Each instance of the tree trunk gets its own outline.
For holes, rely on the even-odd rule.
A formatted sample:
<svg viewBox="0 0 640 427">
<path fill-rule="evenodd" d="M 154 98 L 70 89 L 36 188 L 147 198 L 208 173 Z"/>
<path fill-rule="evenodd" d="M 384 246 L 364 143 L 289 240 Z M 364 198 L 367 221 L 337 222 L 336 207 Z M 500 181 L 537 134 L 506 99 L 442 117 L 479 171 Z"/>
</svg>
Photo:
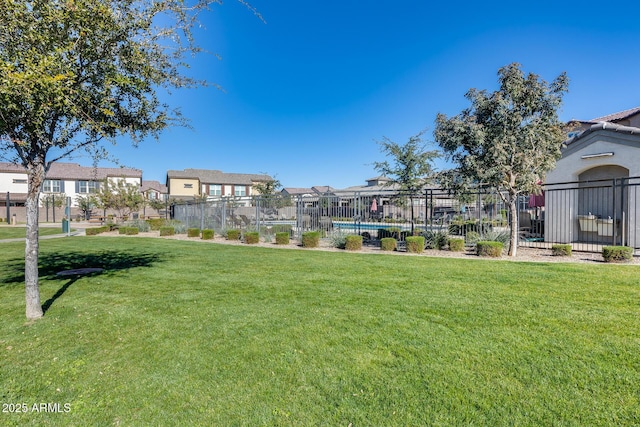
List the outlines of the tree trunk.
<svg viewBox="0 0 640 427">
<path fill-rule="evenodd" d="M 509 248 L 508 255 L 514 257 L 517 255 L 517 250 L 519 230 L 519 220 L 517 208 L 517 196 L 510 195 L 509 201 L 510 221 L 510 244 Z"/>
<path fill-rule="evenodd" d="M 40 302 L 39 285 L 38 261 L 39 247 L 39 218 L 38 211 L 39 197 L 45 174 L 45 168 L 43 163 L 31 164 L 27 169 L 28 177 L 28 193 L 26 201 L 26 223 L 25 271 L 26 315 L 27 319 L 37 319 L 43 317 L 43 310 Z"/>
</svg>

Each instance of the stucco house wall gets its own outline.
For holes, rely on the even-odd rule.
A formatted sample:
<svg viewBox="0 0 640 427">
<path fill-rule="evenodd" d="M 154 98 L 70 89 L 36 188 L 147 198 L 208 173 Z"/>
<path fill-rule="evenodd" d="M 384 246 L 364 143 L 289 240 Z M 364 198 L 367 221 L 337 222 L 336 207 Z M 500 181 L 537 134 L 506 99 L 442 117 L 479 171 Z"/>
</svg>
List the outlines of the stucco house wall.
<svg viewBox="0 0 640 427">
<path fill-rule="evenodd" d="M 584 181 L 612 180 L 619 178 L 640 177 L 640 128 L 604 122 L 593 125 L 579 135 L 568 141 L 561 158 L 557 163 L 556 168 L 547 174 L 546 183 L 555 185 L 549 187 L 553 191 L 547 191 L 545 198 L 545 239 L 552 237 L 555 241 L 572 242 L 579 241 L 581 229 L 578 217 L 591 214 L 604 219 L 613 218 L 618 224 L 618 232 L 625 234 L 626 243 L 635 247 L 640 247 L 640 223 L 638 219 L 639 211 L 636 187 L 616 188 L 610 197 L 613 203 L 597 204 L 588 200 L 580 189 L 586 185 Z M 617 209 L 612 206 L 618 200 L 625 204 Z M 573 191 L 562 191 L 569 189 Z"/>
</svg>

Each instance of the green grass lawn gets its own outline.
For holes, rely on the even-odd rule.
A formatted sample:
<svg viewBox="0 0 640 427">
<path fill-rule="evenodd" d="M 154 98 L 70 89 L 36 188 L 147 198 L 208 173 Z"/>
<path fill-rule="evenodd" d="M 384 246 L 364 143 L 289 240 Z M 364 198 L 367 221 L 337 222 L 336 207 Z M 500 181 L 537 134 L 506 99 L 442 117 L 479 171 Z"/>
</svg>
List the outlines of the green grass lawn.
<svg viewBox="0 0 640 427">
<path fill-rule="evenodd" d="M 0 240 L 4 239 L 21 238 L 26 238 L 26 227 L 22 226 L 0 225 Z M 61 225 L 57 227 L 39 227 L 39 236 L 45 236 L 58 234 L 62 234 L 62 227 Z"/>
<path fill-rule="evenodd" d="M 640 306 L 639 267 L 626 265 L 544 264 L 277 249 L 143 238 L 109 238 L 96 236 L 41 241 L 41 292 L 46 311 L 44 319 L 29 324 L 24 319 L 23 243 L 4 243 L 0 256 L 0 392 L 3 409 L 15 409 L 8 404 L 26 404 L 29 413 L 0 413 L 0 425 L 269 425 L 322 426 L 509 425 L 605 426 L 640 424 Z M 105 267 L 103 274 L 73 278 L 55 277 L 57 271 L 82 267 Z M 33 404 L 58 403 L 63 413 L 33 412 Z"/>
</svg>

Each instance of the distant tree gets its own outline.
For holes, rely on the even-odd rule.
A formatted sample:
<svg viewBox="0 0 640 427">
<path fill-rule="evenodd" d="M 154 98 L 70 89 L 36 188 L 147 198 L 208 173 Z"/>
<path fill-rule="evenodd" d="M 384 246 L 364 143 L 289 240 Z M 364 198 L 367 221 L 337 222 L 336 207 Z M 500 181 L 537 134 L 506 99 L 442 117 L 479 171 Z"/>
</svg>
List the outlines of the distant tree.
<svg viewBox="0 0 640 427">
<path fill-rule="evenodd" d="M 383 153 L 392 159 L 391 163 L 388 161 L 374 162 L 374 167 L 376 171 L 388 179 L 387 186 L 395 186 L 402 197 L 408 197 L 410 202 L 412 234 L 414 229 L 414 198 L 422 192 L 427 184 L 435 178 L 434 160 L 441 156 L 437 150 L 426 150 L 426 145 L 422 140 L 422 133 L 412 136 L 403 146 L 385 137 L 378 143 Z"/>
<path fill-rule="evenodd" d="M 78 207 L 83 213 L 84 219 L 89 219 L 92 210 L 95 206 L 96 200 L 92 195 L 86 196 L 76 196 L 76 203 Z"/>
<path fill-rule="evenodd" d="M 274 176 L 273 178 L 263 181 L 255 183 L 253 187 L 260 196 L 263 207 L 270 208 L 278 208 L 286 206 L 290 201 L 290 200 L 283 198 L 281 194 L 279 193 L 282 188 L 281 182 Z M 262 174 L 269 175 L 264 173 Z"/>
<path fill-rule="evenodd" d="M 127 135 L 136 144 L 147 136 L 156 137 L 167 126 L 185 123 L 179 113 L 160 101 L 158 92 L 184 87 L 194 87 L 201 83 L 185 75 L 186 59 L 199 51 L 191 32 L 199 13 L 220 0 L 64 0 L 0 0 L 0 146 L 0 157 L 24 167 L 28 177 L 28 192 L 26 201 L 27 233 L 25 256 L 26 315 L 29 320 L 42 317 L 38 280 L 38 200 L 45 175 L 53 162 L 79 150 L 85 150 L 99 158 L 107 155 L 103 142 L 115 143 L 117 136 Z"/>
<path fill-rule="evenodd" d="M 102 182 L 98 191 L 92 196 L 97 206 L 101 209 L 111 209 L 117 211 L 120 218 L 129 217 L 133 212 L 137 212 L 145 205 L 145 200 L 138 185 L 128 183 L 123 179 L 119 179 L 113 180 L 107 179 Z"/>
<path fill-rule="evenodd" d="M 498 190 L 501 198 L 509 208 L 511 229 L 509 255 L 517 256 L 518 224 L 517 200 L 519 195 L 538 192 L 547 172 L 555 167 L 556 161 L 561 155 L 561 147 L 565 137 L 562 124 L 557 117 L 563 95 L 568 91 L 568 79 L 565 73 L 561 74 L 550 84 L 531 73 L 525 76 L 519 64 L 513 63 L 498 70 L 499 90 L 491 93 L 484 90 L 470 89 L 465 96 L 472 105 L 452 118 L 438 113 L 434 133 L 435 139 L 455 167 L 442 175 L 442 183 L 456 194 L 464 193 L 474 186 L 488 186 Z"/>
</svg>

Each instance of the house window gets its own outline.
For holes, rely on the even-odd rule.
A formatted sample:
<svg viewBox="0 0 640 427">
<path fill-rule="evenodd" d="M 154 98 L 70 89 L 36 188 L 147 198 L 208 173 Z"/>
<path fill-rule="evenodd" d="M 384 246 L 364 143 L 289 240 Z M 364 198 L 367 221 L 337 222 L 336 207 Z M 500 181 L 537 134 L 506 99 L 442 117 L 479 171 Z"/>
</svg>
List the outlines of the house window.
<svg viewBox="0 0 640 427">
<path fill-rule="evenodd" d="M 97 192 L 99 186 L 98 182 L 94 181 L 78 181 L 78 193 L 84 194 Z"/>
<path fill-rule="evenodd" d="M 222 186 L 220 185 L 210 185 L 209 188 L 209 195 L 214 196 L 221 196 L 222 194 Z"/>
<path fill-rule="evenodd" d="M 61 193 L 62 191 L 61 181 L 59 180 L 45 180 L 43 184 L 43 192 L 54 193 Z"/>
<path fill-rule="evenodd" d="M 193 188 L 193 184 L 189 183 L 185 183 L 184 186 L 184 188 L 191 189 Z"/>
<path fill-rule="evenodd" d="M 236 186 L 235 189 L 235 196 L 246 196 L 246 187 L 244 186 Z"/>
<path fill-rule="evenodd" d="M 13 183 L 16 184 L 27 184 L 27 180 L 25 179 L 13 179 Z"/>
<path fill-rule="evenodd" d="M 147 198 L 150 200 L 154 200 L 158 198 L 158 194 L 154 191 L 149 191 L 147 194 Z"/>
</svg>

